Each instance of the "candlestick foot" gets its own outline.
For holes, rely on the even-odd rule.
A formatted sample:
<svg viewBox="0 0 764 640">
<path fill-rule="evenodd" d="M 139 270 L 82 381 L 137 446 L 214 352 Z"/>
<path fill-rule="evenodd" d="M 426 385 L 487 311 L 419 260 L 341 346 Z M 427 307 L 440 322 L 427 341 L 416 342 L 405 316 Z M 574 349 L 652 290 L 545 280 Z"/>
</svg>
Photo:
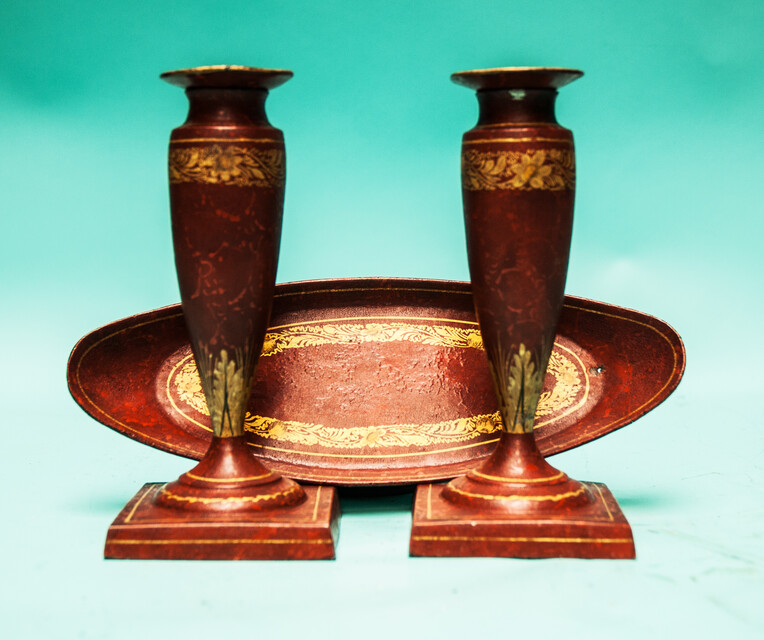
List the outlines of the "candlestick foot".
<svg viewBox="0 0 764 640">
<path fill-rule="evenodd" d="M 222 512 L 218 509 L 200 510 L 179 509 L 163 506 L 158 499 L 166 483 L 148 483 L 128 503 L 109 528 L 104 553 L 105 558 L 128 559 L 237 560 L 300 560 L 333 559 L 338 536 L 339 502 L 333 487 L 301 487 L 306 495 L 305 501 L 297 505 L 254 511 Z"/>
<path fill-rule="evenodd" d="M 452 502 L 441 495 L 447 485 L 426 484 L 418 486 L 414 504 L 413 526 L 410 541 L 410 556 L 547 558 L 555 557 L 628 559 L 636 557 L 631 529 L 615 499 L 605 485 L 598 483 L 580 482 L 593 497 L 594 501 L 559 509 L 554 506 L 541 510 L 513 512 L 506 510 L 487 510 L 479 504 L 473 507 Z"/>
</svg>

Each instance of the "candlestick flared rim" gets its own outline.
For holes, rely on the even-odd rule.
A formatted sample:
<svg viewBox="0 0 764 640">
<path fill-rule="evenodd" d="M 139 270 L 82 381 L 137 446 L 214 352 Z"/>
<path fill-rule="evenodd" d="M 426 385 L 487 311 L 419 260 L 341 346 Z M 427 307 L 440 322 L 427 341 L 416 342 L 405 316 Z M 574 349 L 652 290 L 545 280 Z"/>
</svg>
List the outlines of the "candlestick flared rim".
<svg viewBox="0 0 764 640">
<path fill-rule="evenodd" d="M 211 65 L 168 71 L 161 74 L 160 78 L 171 84 L 184 88 L 226 88 L 249 89 L 273 89 L 288 81 L 293 75 L 292 71 L 284 69 L 273 69 L 243 66 L 239 65 Z"/>
<path fill-rule="evenodd" d="M 451 75 L 451 80 L 455 83 L 476 90 L 527 89 L 557 89 L 577 79 L 583 75 L 583 71 L 569 68 L 547 67 L 503 67 L 498 68 L 471 70 L 458 72 Z"/>
</svg>

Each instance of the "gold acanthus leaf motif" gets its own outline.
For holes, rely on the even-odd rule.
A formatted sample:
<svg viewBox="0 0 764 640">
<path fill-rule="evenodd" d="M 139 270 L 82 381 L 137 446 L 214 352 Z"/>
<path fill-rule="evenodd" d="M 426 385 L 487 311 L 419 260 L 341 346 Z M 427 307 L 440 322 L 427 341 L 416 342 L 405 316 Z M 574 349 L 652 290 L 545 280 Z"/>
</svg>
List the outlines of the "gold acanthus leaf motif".
<svg viewBox="0 0 764 640">
<path fill-rule="evenodd" d="M 233 186 L 283 187 L 285 180 L 285 153 L 283 149 L 272 149 L 248 148 L 232 145 L 223 146 L 217 145 L 197 147 L 172 146 L 169 155 L 169 183 L 178 183 L 195 182 Z"/>
<path fill-rule="evenodd" d="M 546 149 L 518 151 L 479 151 L 472 149 L 465 149 L 462 155 L 462 185 L 465 190 L 558 190 L 573 189 L 575 185 L 575 153 L 569 149 Z"/>
<path fill-rule="evenodd" d="M 499 410 L 503 420 L 505 430 L 510 433 L 532 433 L 537 408 L 542 391 L 546 367 L 538 367 L 533 353 L 521 343 L 515 353 L 504 352 L 500 344 L 495 354 L 489 354 L 489 363 L 495 388 L 499 399 Z M 549 351 L 542 346 L 540 360 L 545 363 L 549 358 Z"/>
<path fill-rule="evenodd" d="M 203 391 L 214 434 L 220 437 L 230 437 L 243 435 L 247 401 L 252 387 L 252 377 L 244 377 L 248 367 L 246 353 L 237 350 L 234 359 L 229 359 L 228 352 L 223 348 L 215 358 L 206 348 L 201 347 L 202 356 L 199 368 L 200 385 Z"/>
</svg>

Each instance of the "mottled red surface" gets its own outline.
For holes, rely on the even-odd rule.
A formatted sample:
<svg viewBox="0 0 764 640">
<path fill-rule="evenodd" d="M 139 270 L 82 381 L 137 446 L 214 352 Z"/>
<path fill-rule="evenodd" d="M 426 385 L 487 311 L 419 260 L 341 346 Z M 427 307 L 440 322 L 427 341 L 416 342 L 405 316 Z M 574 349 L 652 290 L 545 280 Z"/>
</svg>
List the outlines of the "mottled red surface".
<svg viewBox="0 0 764 640">
<path fill-rule="evenodd" d="M 400 362 L 398 370 L 370 365 L 364 349 L 350 349 L 347 359 L 335 349 L 329 359 L 321 355 L 329 345 L 287 351 L 261 359 L 250 408 L 262 415 L 279 412 L 278 417 L 317 422 L 347 424 L 348 414 L 378 425 L 377 416 L 422 418 L 467 415 L 497 409 L 484 352 L 470 349 L 450 350 L 463 352 L 432 357 L 433 347 L 400 342 L 375 344 L 387 363 Z M 681 339 L 667 324 L 646 314 L 580 298 L 566 297 L 556 338 L 575 350 L 587 367 L 594 398 L 572 414 L 539 427 L 536 432 L 540 450 L 547 456 L 588 442 L 632 422 L 662 402 L 677 386 L 684 370 L 685 357 Z M 72 351 L 68 368 L 69 388 L 77 403 L 96 420 L 138 441 L 177 454 L 199 459 L 207 449 L 211 433 L 174 411 L 166 400 L 167 366 L 191 351 L 178 304 L 114 322 L 85 336 Z M 361 279 L 292 283 L 277 286 L 271 326 L 339 318 L 381 316 L 430 323 L 426 318 L 475 322 L 469 283 L 396 279 Z M 394 459 L 335 457 L 305 455 L 311 448 L 292 447 L 288 452 L 266 449 L 249 433 L 253 450 L 267 461 L 269 467 L 296 479 L 340 485 L 390 485 L 451 478 L 472 467 L 495 447 L 496 434 L 485 435 L 480 446 L 455 452 L 433 449 L 424 455 Z M 417 369 L 408 363 L 420 360 L 422 369 L 444 381 L 433 397 L 429 384 L 408 384 L 409 376 Z M 277 386 L 290 379 L 300 380 L 299 389 L 290 387 L 278 394 Z M 311 366 L 302 371 L 300 360 L 312 349 Z M 435 360 L 450 368 L 444 373 L 430 367 Z M 338 411 L 349 398 L 363 400 Z M 333 398 L 340 377 L 344 391 Z M 263 407 L 269 397 L 280 401 Z M 401 374 L 402 386 L 392 384 Z M 343 379 L 346 369 L 356 373 Z"/>
<path fill-rule="evenodd" d="M 462 184 L 469 264 L 475 307 L 499 401 L 505 431 L 491 456 L 432 495 L 431 487 L 419 488 L 409 547 L 412 555 L 554 557 L 559 556 L 619 558 L 635 557 L 630 527 L 606 488 L 579 482 L 548 464 L 536 444 L 537 403 L 541 382 L 537 373 L 545 372 L 563 304 L 572 230 L 575 181 L 572 133 L 558 124 L 553 113 L 558 88 L 582 74 L 576 70 L 523 69 L 482 70 L 457 74 L 453 80 L 476 89 L 480 110 L 478 124 L 464 135 L 462 146 Z"/>
<path fill-rule="evenodd" d="M 165 73 L 164 79 L 184 87 L 190 106 L 186 122 L 171 133 L 169 162 L 170 199 L 174 253 L 185 323 L 215 425 L 212 441 L 201 462 L 178 479 L 140 496 L 109 528 L 105 557 L 209 559 L 333 558 L 334 541 L 329 529 L 336 518 L 336 506 L 311 504 L 300 485 L 266 468 L 250 451 L 243 433 L 244 409 L 270 317 L 280 242 L 284 193 L 284 146 L 282 132 L 269 125 L 264 107 L 269 88 L 282 83 L 292 74 L 281 70 L 211 67 Z M 306 527 L 305 516 L 315 516 Z M 323 523 L 315 522 L 320 510 Z"/>
<path fill-rule="evenodd" d="M 405 348 L 399 343 L 371 343 L 349 345 L 324 345 L 284 351 L 270 359 L 278 358 L 278 366 L 262 366 L 249 407 L 258 413 L 283 420 L 314 422 L 331 418 L 331 425 L 341 428 L 357 426 L 411 423 L 421 424 L 455 419 L 461 416 L 495 411 L 490 380 L 483 377 L 472 379 L 471 373 L 480 365 L 484 355 L 480 350 L 451 348 L 428 345 Z M 422 403 L 423 398 L 433 398 L 434 402 Z"/>
<path fill-rule="evenodd" d="M 457 83 L 478 89 L 479 116 L 477 124 L 462 136 L 462 191 L 470 275 L 475 307 L 487 354 L 497 380 L 505 426 L 510 431 L 533 429 L 535 381 L 525 392 L 523 402 L 509 400 L 511 364 L 524 353 L 529 359 L 527 371 L 545 371 L 563 302 L 571 240 L 575 186 L 574 146 L 572 133 L 557 123 L 554 111 L 558 88 L 582 74 L 576 70 L 550 69 L 501 69 L 461 72 L 451 77 Z"/>
<path fill-rule="evenodd" d="M 238 167 L 231 158 L 224 161 L 211 156 L 202 177 L 174 179 L 171 171 L 169 184 L 174 254 L 184 315 L 197 362 L 205 352 L 215 361 L 224 349 L 232 360 L 237 352 L 244 352 L 245 379 L 251 375 L 259 355 L 271 308 L 279 253 L 285 185 L 283 179 L 262 180 L 262 184 L 244 185 L 236 182 Z M 187 120 L 171 133 L 170 153 L 202 154 L 215 149 L 230 153 L 234 149 L 257 153 L 284 153 L 284 133 L 270 125 L 265 112 L 266 87 L 284 82 L 283 72 L 266 70 L 234 71 L 217 69 L 210 72 L 189 71 L 164 74 L 166 80 L 186 87 L 189 109 Z"/>
<path fill-rule="evenodd" d="M 275 512 L 287 507 L 294 507 L 306 501 L 306 494 L 297 483 L 268 469 L 252 455 L 244 436 L 224 437 L 213 436 L 208 450 L 197 465 L 174 481 L 163 486 L 154 499 L 154 506 L 205 514 L 211 517 L 215 514 L 225 517 L 235 513 L 274 511 L 271 517 L 275 519 L 279 517 Z"/>
<path fill-rule="evenodd" d="M 600 483 L 581 483 L 596 499 L 590 504 L 578 510 L 573 518 L 569 512 L 550 510 L 544 515 L 521 513 L 495 513 L 481 509 L 470 509 L 452 504 L 441 497 L 443 485 L 420 485 L 415 496 L 413 523 L 410 544 L 410 555 L 416 556 L 463 557 L 507 557 L 530 558 L 567 557 L 579 558 L 630 559 L 636 556 L 630 527 L 609 489 Z"/>
</svg>

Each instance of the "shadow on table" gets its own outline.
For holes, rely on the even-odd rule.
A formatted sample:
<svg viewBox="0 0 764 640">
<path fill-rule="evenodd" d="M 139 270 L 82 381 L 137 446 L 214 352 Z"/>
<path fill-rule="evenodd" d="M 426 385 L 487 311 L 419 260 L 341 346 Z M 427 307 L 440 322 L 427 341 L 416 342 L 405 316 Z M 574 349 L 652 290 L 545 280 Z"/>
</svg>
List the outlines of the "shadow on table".
<svg viewBox="0 0 764 640">
<path fill-rule="evenodd" d="M 364 513 L 411 512 L 415 490 L 415 486 L 403 486 L 401 487 L 343 487 L 338 489 L 342 513 Z M 672 508 L 683 503 L 674 496 L 664 493 L 618 493 L 617 500 L 620 506 L 627 512 L 631 510 L 658 509 Z M 125 506 L 127 498 L 110 495 L 91 495 L 72 503 L 69 508 L 75 512 L 95 515 L 117 515 Z"/>
<path fill-rule="evenodd" d="M 671 494 L 655 492 L 651 493 L 647 492 L 629 494 L 620 491 L 616 497 L 618 503 L 624 510 L 655 509 L 672 508 L 683 503 Z"/>
<path fill-rule="evenodd" d="M 367 488 L 351 487 L 344 487 L 339 489 L 339 496 L 343 513 L 411 512 L 415 487 L 409 486 L 402 487 L 371 487 Z M 131 496 L 101 495 L 82 496 L 68 506 L 70 510 L 81 514 L 98 515 L 109 515 L 116 516 L 124 507 Z"/>
<path fill-rule="evenodd" d="M 115 517 L 125 506 L 130 497 L 111 495 L 92 495 L 91 497 L 83 496 L 78 500 L 73 502 L 68 506 L 71 510 L 82 514 L 95 515 L 110 515 Z"/>
<path fill-rule="evenodd" d="M 354 513 L 411 512 L 415 487 L 410 485 L 401 487 L 344 487 L 339 489 L 339 495 L 342 512 L 345 514 Z"/>
</svg>

